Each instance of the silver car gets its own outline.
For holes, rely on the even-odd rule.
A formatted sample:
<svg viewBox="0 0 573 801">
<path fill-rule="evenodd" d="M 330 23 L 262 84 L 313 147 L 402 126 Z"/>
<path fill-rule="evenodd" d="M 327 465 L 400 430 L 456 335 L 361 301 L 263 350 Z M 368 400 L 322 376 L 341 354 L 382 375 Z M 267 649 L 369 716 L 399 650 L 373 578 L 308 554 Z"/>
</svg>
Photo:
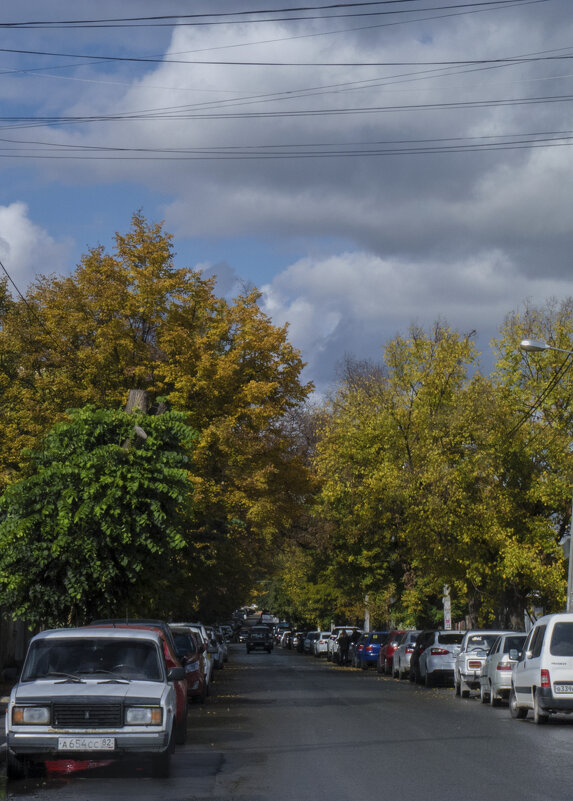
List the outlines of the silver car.
<svg viewBox="0 0 573 801">
<path fill-rule="evenodd" d="M 492 706 L 498 705 L 502 699 L 507 701 L 511 689 L 512 671 L 517 661 L 517 656 L 522 650 L 527 636 L 525 632 L 515 632 L 502 635 L 494 642 L 484 663 L 480 677 L 480 696 L 482 703 L 488 703 Z"/>
<path fill-rule="evenodd" d="M 426 687 L 431 687 L 438 683 L 452 685 L 454 680 L 454 668 L 456 657 L 456 653 L 464 637 L 464 632 L 445 630 L 434 632 L 434 638 L 426 646 L 419 657 L 417 674 Z"/>
<path fill-rule="evenodd" d="M 12 690 L 6 716 L 6 744 L 7 771 L 10 778 L 23 777 L 34 762 L 55 759 L 119 758 L 131 755 L 145 755 L 156 775 L 168 775 L 171 754 L 175 745 L 176 695 L 174 682 L 184 680 L 184 667 L 166 669 L 161 638 L 155 632 L 143 630 L 79 628 L 46 631 L 37 635 L 31 641 L 20 679 Z"/>
<path fill-rule="evenodd" d="M 420 634 L 420 630 L 408 630 L 402 635 L 397 648 L 393 656 L 393 677 L 400 679 L 404 679 L 408 677 L 410 672 L 410 662 L 417 636 Z"/>
<path fill-rule="evenodd" d="M 455 694 L 465 698 L 469 697 L 471 690 L 480 690 L 480 675 L 488 653 L 498 636 L 513 632 L 505 630 L 471 630 L 466 632 L 459 651 L 456 657 L 454 677 Z"/>
</svg>

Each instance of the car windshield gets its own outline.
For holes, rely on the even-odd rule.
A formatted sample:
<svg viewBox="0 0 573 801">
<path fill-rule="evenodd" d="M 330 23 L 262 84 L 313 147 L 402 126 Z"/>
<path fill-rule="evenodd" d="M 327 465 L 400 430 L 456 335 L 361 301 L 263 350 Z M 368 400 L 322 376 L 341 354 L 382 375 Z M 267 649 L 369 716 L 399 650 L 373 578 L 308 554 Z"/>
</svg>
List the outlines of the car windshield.
<svg viewBox="0 0 573 801">
<path fill-rule="evenodd" d="M 379 643 L 383 641 L 387 635 L 384 633 L 380 632 L 376 632 L 371 635 L 371 637 L 370 641 L 374 643 Z"/>
<path fill-rule="evenodd" d="M 86 638 L 41 639 L 31 644 L 22 675 L 22 681 L 30 681 L 43 678 L 61 676 L 84 677 L 88 676 L 103 679 L 121 678 L 154 681 L 163 681 L 163 674 L 158 651 L 154 643 L 127 639 Z"/>
<path fill-rule="evenodd" d="M 559 622 L 555 624 L 551 640 L 550 651 L 552 655 L 561 656 L 573 656 L 573 623 L 565 622 Z"/>
<path fill-rule="evenodd" d="M 468 651 L 477 649 L 482 650 L 489 650 L 499 634 L 492 634 L 488 635 L 484 634 L 469 635 L 466 645 Z"/>
</svg>

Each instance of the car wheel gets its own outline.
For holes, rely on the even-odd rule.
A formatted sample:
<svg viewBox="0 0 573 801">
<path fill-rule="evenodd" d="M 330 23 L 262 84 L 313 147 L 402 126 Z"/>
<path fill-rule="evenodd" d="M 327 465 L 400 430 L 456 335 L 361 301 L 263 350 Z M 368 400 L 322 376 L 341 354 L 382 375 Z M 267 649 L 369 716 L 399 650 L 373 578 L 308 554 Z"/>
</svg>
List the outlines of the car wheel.
<svg viewBox="0 0 573 801">
<path fill-rule="evenodd" d="M 457 679 L 456 675 L 454 675 L 454 687 L 455 695 L 458 696 L 460 695 L 460 684 Z"/>
<path fill-rule="evenodd" d="M 480 685 L 480 699 L 482 704 L 485 704 L 489 702 L 490 696 L 492 694 L 487 692 L 482 683 L 482 685 Z"/>
<path fill-rule="evenodd" d="M 499 706 L 500 704 L 500 700 L 493 689 L 490 684 L 489 700 L 490 706 L 495 707 Z"/>
<path fill-rule="evenodd" d="M 185 745 L 187 738 L 187 723 L 188 711 L 186 707 L 185 713 L 181 721 L 176 725 L 175 738 L 175 743 L 179 745 Z"/>
<path fill-rule="evenodd" d="M 362 670 L 367 670 L 368 668 L 368 664 L 365 660 L 361 660 L 360 666 Z"/>
<path fill-rule="evenodd" d="M 160 754 L 153 755 L 151 763 L 151 773 L 154 778 L 168 778 L 170 774 L 171 760 L 171 749 L 169 748 Z"/>
<path fill-rule="evenodd" d="M 427 672 L 425 676 L 424 683 L 426 688 L 432 688 L 434 685 L 434 681 L 432 676 L 428 673 Z"/>
<path fill-rule="evenodd" d="M 460 694 L 462 698 L 469 698 L 470 696 L 470 691 L 467 687 L 465 688 L 461 683 L 460 688 Z"/>
<path fill-rule="evenodd" d="M 26 758 L 22 758 L 7 752 L 6 755 L 6 775 L 8 779 L 14 779 L 14 780 L 26 778 L 30 768 L 30 763 Z"/>
<path fill-rule="evenodd" d="M 378 660 L 376 664 L 376 669 L 378 674 L 385 674 L 385 669 L 383 669 L 383 668 L 379 660 Z"/>
<path fill-rule="evenodd" d="M 542 709 L 539 703 L 538 696 L 536 692 L 534 698 L 533 719 L 536 724 L 543 724 L 547 722 L 549 718 L 549 714 Z"/>
<path fill-rule="evenodd" d="M 515 719 L 524 719 L 527 717 L 528 709 L 521 707 L 517 705 L 517 700 L 514 689 L 512 686 L 510 693 L 509 700 L 509 706 L 511 717 Z"/>
</svg>

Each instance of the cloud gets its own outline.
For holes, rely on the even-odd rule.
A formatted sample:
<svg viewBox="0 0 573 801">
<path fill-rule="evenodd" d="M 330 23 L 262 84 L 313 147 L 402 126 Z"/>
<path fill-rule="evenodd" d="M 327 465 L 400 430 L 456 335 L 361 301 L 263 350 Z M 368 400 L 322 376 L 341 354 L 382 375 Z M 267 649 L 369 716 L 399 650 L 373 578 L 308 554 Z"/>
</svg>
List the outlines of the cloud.
<svg viewBox="0 0 573 801">
<path fill-rule="evenodd" d="M 520 279 L 518 268 L 500 251 L 489 251 L 463 261 L 439 263 L 426 260 L 412 261 L 385 259 L 368 252 L 343 253 L 320 259 L 304 258 L 292 265 L 263 287 L 263 307 L 276 324 L 290 323 L 290 339 L 302 352 L 308 364 L 307 372 L 323 390 L 334 378 L 337 364 L 345 353 L 360 359 L 383 360 L 383 346 L 398 333 L 406 334 L 411 324 L 428 328 L 439 319 L 464 334 L 476 331 L 478 348 L 482 351 L 484 369 L 490 368 L 489 341 L 499 330 L 506 315 L 527 300 L 542 303 L 547 297 L 564 297 L 571 293 L 571 284 L 566 280 L 548 278 Z"/>
<path fill-rule="evenodd" d="M 5 206 L 0 206 L 0 257 L 5 268 L 20 291 L 24 292 L 28 284 L 39 274 L 61 273 L 63 265 L 67 264 L 72 247 L 72 242 L 68 240 L 58 242 L 51 237 L 48 232 L 30 219 L 28 206 L 22 202 L 15 202 Z"/>
</svg>

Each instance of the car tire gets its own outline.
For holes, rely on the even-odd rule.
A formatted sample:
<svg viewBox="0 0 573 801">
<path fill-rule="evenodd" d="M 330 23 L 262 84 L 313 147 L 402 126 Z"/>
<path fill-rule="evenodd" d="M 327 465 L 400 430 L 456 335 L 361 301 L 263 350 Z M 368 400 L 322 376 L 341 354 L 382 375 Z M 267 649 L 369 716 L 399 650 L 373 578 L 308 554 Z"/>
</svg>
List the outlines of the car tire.
<svg viewBox="0 0 573 801">
<path fill-rule="evenodd" d="M 461 692 L 460 688 L 460 684 L 457 679 L 456 675 L 454 675 L 454 691 L 456 696 L 460 696 L 460 692 Z"/>
<path fill-rule="evenodd" d="M 171 747 L 162 753 L 153 755 L 151 761 L 151 773 L 154 778 L 168 778 L 170 774 L 171 762 Z"/>
<path fill-rule="evenodd" d="M 28 759 L 14 755 L 7 751 L 6 754 L 6 774 L 7 778 L 16 780 L 26 778 L 28 775 L 30 768 L 30 763 Z"/>
<path fill-rule="evenodd" d="M 500 704 L 500 700 L 493 689 L 490 684 L 489 702 L 491 707 L 498 707 Z"/>
<path fill-rule="evenodd" d="M 184 745 L 187 740 L 187 728 L 188 714 L 188 710 L 186 707 L 185 713 L 181 721 L 176 725 L 175 734 L 175 743 L 178 745 Z"/>
<path fill-rule="evenodd" d="M 367 661 L 363 660 L 362 659 L 360 663 L 360 667 L 362 670 L 366 670 L 368 669 L 368 665 Z"/>
<path fill-rule="evenodd" d="M 533 719 L 536 724 L 542 724 L 546 723 L 549 719 L 549 713 L 545 712 L 541 707 L 538 700 L 538 696 L 536 691 L 534 698 Z"/>
<path fill-rule="evenodd" d="M 489 693 L 485 690 L 483 685 L 480 685 L 480 699 L 482 704 L 486 704 L 488 703 L 490 699 L 491 693 Z"/>
<path fill-rule="evenodd" d="M 512 686 L 509 697 L 509 706 L 511 717 L 515 719 L 525 719 L 528 713 L 528 709 L 521 707 L 517 705 L 517 700 L 514 689 Z"/>
<path fill-rule="evenodd" d="M 467 688 L 464 689 L 463 686 L 460 686 L 460 694 L 461 698 L 465 698 L 466 699 L 470 697 L 470 690 Z"/>
</svg>

